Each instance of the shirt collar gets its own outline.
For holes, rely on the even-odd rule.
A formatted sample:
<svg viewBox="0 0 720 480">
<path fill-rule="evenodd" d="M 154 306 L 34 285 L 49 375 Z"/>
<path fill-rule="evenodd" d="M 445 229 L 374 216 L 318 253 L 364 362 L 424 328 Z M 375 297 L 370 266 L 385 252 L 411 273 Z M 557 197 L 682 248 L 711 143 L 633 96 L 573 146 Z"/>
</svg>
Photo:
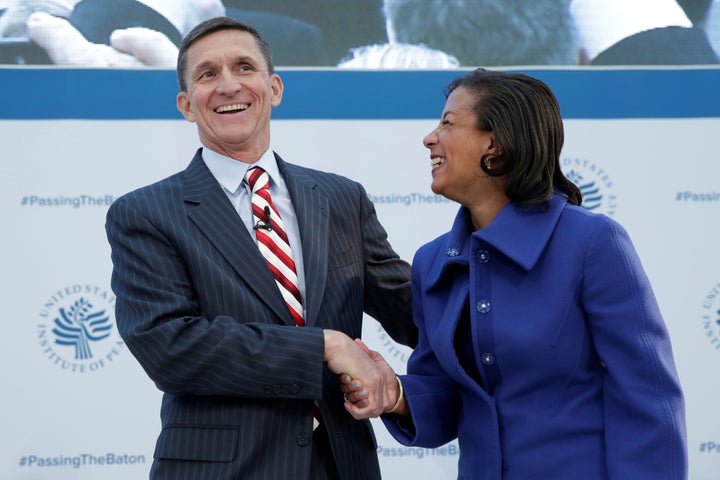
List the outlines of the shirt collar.
<svg viewBox="0 0 720 480">
<path fill-rule="evenodd" d="M 276 159 L 274 154 L 272 148 L 268 148 L 261 156 L 257 162 L 250 164 L 236 160 L 216 152 L 203 146 L 202 157 L 206 165 L 218 182 L 226 191 L 232 194 L 237 194 L 240 189 L 243 188 L 243 180 L 248 169 L 255 166 L 262 167 L 268 174 L 271 180 L 277 182 L 280 177 Z"/>
</svg>

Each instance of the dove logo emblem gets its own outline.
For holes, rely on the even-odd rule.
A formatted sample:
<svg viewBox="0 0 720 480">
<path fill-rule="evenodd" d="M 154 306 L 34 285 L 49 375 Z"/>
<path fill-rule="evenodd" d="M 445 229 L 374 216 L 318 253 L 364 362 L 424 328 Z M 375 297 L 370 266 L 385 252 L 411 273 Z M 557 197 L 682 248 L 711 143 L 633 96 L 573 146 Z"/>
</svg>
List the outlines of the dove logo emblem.
<svg viewBox="0 0 720 480">
<path fill-rule="evenodd" d="M 64 370 L 76 373 L 84 373 L 96 371 L 107 366 L 115 360 L 123 349 L 124 345 L 115 327 L 114 312 L 115 297 L 108 290 L 92 285 L 75 284 L 60 289 L 52 294 L 44 303 L 39 312 L 41 321 L 38 325 L 38 339 L 44 355 L 54 364 Z"/>
<path fill-rule="evenodd" d="M 583 196 L 583 200 L 582 207 L 590 211 L 604 214 L 608 216 L 613 216 L 616 209 L 617 198 L 613 191 L 613 184 L 606 171 L 602 168 L 586 159 L 576 158 L 561 158 L 561 167 L 566 177 L 578 186 Z"/>
</svg>

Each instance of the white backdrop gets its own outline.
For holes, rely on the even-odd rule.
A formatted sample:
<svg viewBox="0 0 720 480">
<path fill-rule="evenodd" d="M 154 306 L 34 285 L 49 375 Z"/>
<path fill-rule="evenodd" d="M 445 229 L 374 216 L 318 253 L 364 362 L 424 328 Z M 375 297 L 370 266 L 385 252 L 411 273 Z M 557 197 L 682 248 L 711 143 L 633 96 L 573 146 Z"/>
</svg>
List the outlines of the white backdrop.
<svg viewBox="0 0 720 480">
<path fill-rule="evenodd" d="M 0 146 L 0 197 L 3 247 L 0 251 L 0 299 L 5 312 L 0 347 L 2 369 L 0 479 L 132 480 L 146 478 L 159 428 L 160 395 L 121 342 L 114 327 L 114 297 L 109 290 L 111 267 L 103 217 L 112 198 L 185 168 L 198 145 L 194 127 L 173 113 L 175 89 L 172 72 L 134 72 L 130 84 L 120 71 L 98 81 L 93 71 L 61 72 L 0 70 Z M 718 90 L 707 88 L 720 82 L 720 71 L 678 71 L 668 80 L 668 72 L 633 72 L 580 72 L 572 70 L 539 72 L 557 92 L 566 118 L 566 143 L 562 157 L 564 171 L 583 185 L 595 185 L 600 195 L 585 206 L 612 216 L 628 228 L 654 286 L 673 341 L 678 369 L 687 396 L 691 480 L 720 478 L 720 419 L 716 407 L 720 394 L 720 258 L 717 245 L 720 202 L 720 172 L 717 135 L 720 130 L 720 101 Z M 285 101 L 273 122 L 273 148 L 289 161 L 343 174 L 363 182 L 397 251 L 409 261 L 417 247 L 448 229 L 458 206 L 431 194 L 429 159 L 421 139 L 434 125 L 442 107 L 441 87 L 458 73 L 414 73 L 389 78 L 383 74 L 343 72 L 338 83 L 336 73 L 287 71 Z M 440 480 L 456 478 L 457 443 L 435 450 L 402 448 L 377 421 L 378 453 L 385 479 L 408 476 Z M 89 344 L 89 353 L 56 342 L 72 332 L 63 320 L 74 315 L 94 315 L 100 324 L 113 326 Z M 409 349 L 395 345 L 370 318 L 364 327 L 365 340 L 403 372 Z"/>
</svg>

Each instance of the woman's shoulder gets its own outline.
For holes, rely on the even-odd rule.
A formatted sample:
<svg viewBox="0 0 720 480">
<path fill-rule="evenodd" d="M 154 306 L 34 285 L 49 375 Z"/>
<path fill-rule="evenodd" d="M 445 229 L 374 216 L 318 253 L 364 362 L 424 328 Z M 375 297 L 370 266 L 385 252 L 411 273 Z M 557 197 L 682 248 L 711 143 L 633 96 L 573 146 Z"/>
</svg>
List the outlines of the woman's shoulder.
<svg viewBox="0 0 720 480">
<path fill-rule="evenodd" d="M 446 232 L 421 245 L 416 251 L 415 256 L 414 263 L 416 262 L 429 261 L 437 256 L 438 252 L 447 244 L 447 239 L 451 232 Z"/>
<path fill-rule="evenodd" d="M 603 213 L 590 210 L 581 206 L 566 204 L 563 209 L 563 213 L 560 220 L 566 222 L 576 225 L 581 225 L 586 227 L 607 228 L 622 228 L 621 224 L 613 218 Z"/>
<path fill-rule="evenodd" d="M 580 206 L 567 205 L 564 210 L 559 223 L 558 227 L 568 238 L 572 238 L 575 245 L 583 245 L 611 244 L 631 246 L 632 242 L 630 236 L 626 228 L 617 220 L 605 214 L 591 211 Z"/>
</svg>

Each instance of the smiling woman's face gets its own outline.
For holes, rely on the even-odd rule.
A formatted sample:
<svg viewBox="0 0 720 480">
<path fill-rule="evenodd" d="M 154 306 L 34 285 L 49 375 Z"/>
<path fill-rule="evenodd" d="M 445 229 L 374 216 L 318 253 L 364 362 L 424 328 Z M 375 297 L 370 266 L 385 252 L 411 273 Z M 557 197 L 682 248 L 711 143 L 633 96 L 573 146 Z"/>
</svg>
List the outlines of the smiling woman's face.
<svg viewBox="0 0 720 480">
<path fill-rule="evenodd" d="M 477 118 L 473 108 L 476 98 L 466 87 L 458 87 L 450 93 L 445 104 L 439 125 L 424 138 L 424 145 L 430 150 L 432 174 L 431 191 L 467 206 L 487 183 L 487 176 L 480 167 L 481 158 L 487 153 L 495 153 L 493 133 L 479 130 L 477 126 Z"/>
</svg>

